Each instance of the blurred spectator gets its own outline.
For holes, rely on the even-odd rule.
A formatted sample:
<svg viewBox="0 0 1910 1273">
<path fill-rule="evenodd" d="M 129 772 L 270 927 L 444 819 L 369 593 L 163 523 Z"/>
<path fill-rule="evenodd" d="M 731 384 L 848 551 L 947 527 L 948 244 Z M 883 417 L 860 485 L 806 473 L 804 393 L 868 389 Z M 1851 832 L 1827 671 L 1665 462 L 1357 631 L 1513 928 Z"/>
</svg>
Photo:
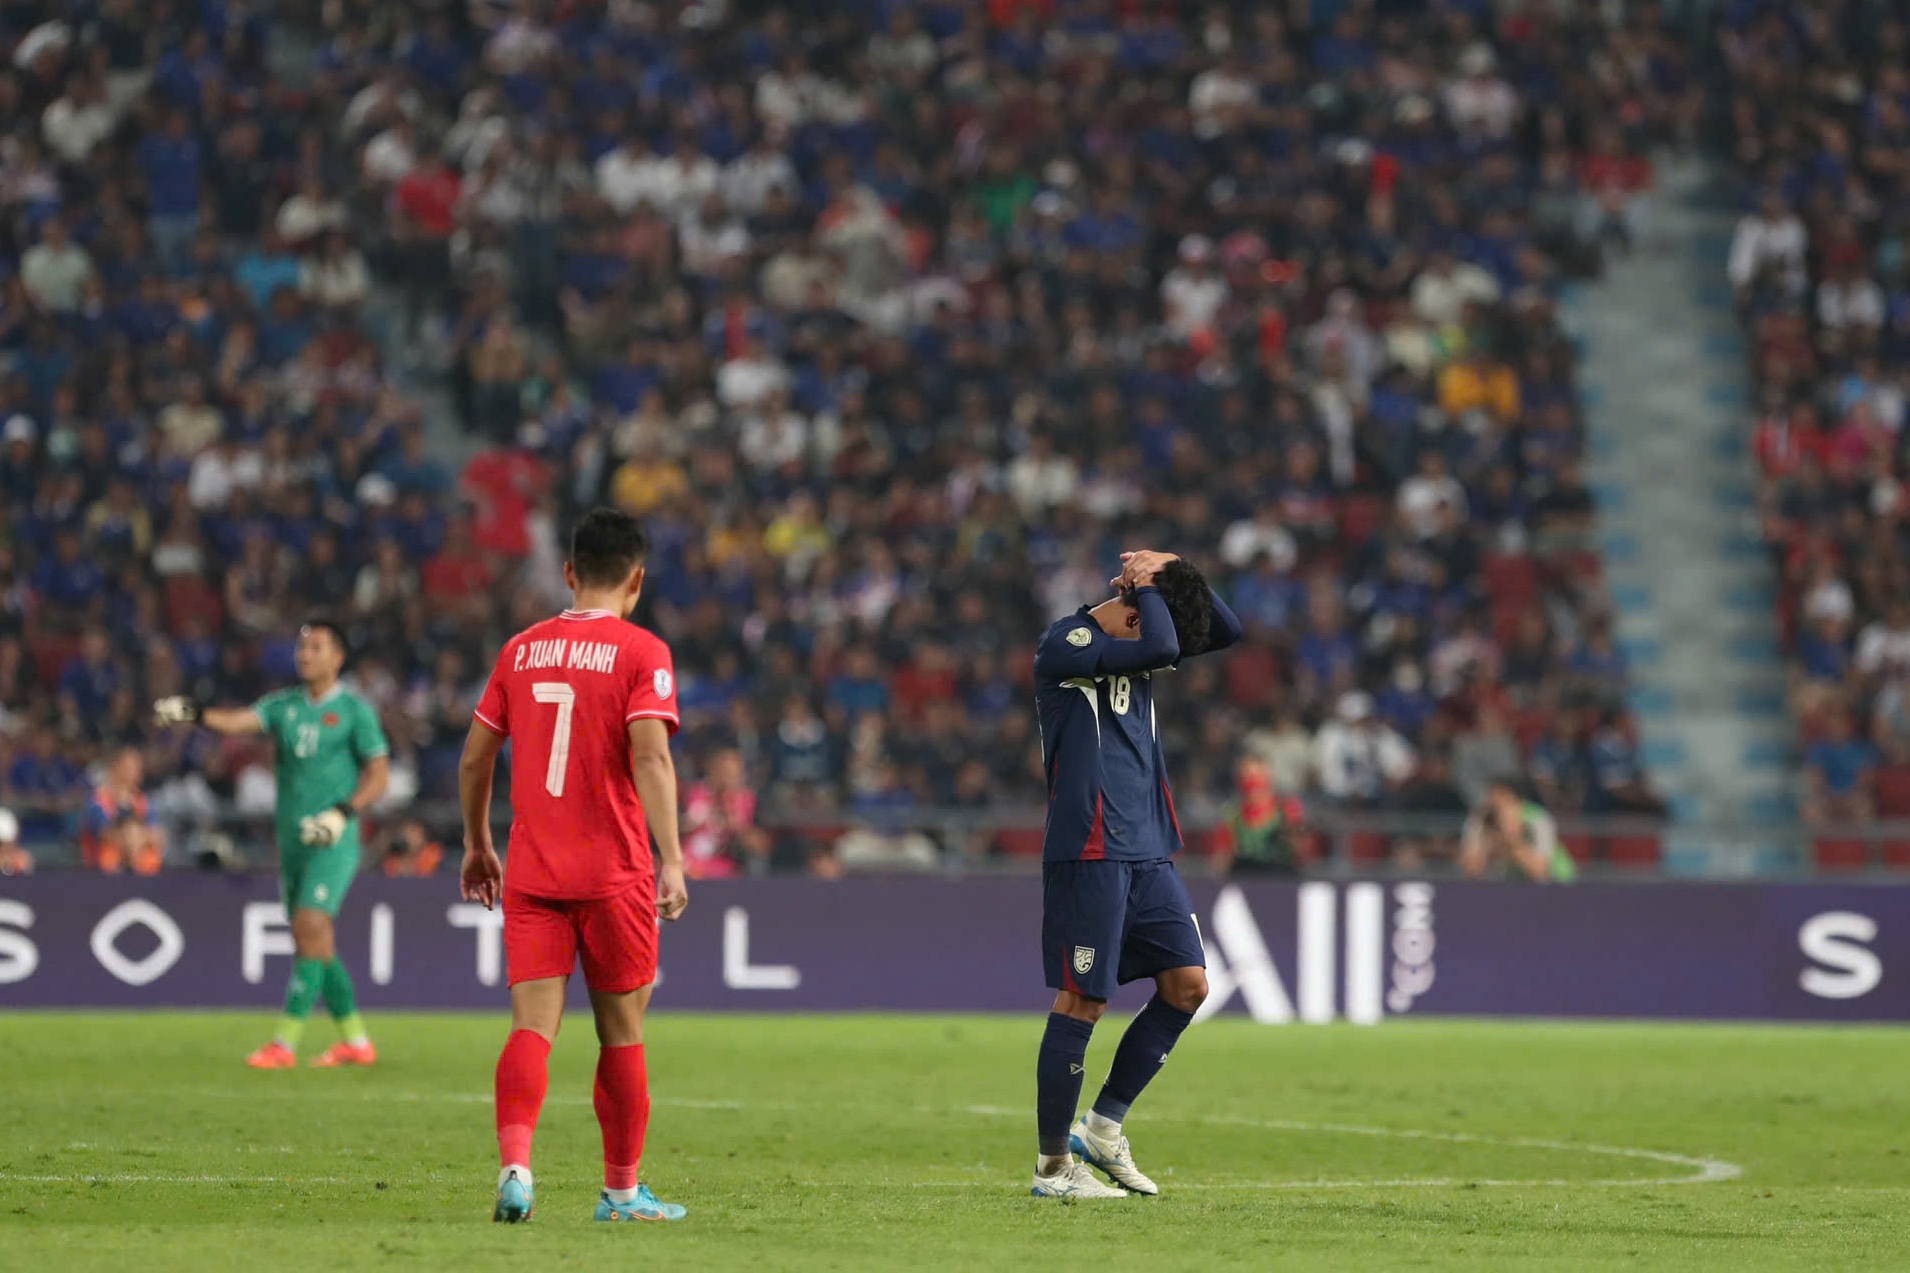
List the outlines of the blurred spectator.
<svg viewBox="0 0 1910 1273">
<path fill-rule="evenodd" d="M 79 833 L 82 860 L 89 867 L 109 874 L 128 869 L 145 876 L 158 873 L 165 861 L 166 831 L 154 822 L 144 790 L 144 762 L 138 748 L 124 747 L 111 757 L 103 783 L 94 789 L 81 814 Z"/>
<path fill-rule="evenodd" d="M 1161 743 L 1194 800 L 1227 795 L 1223 756 L 1262 754 L 1282 795 L 1390 801 L 1485 707 L 1539 722 L 1582 683 L 1616 696 L 1624 664 L 1585 631 L 1603 607 L 1588 549 L 1572 348 L 1556 318 L 1560 284 L 1597 264 L 1596 238 L 1645 196 L 1649 148 L 1692 127 L 1691 56 L 1650 9 L 1375 12 L 1119 11 L 1015 30 L 979 0 L 831 14 L 806 25 L 759 5 L 702 4 L 682 23 L 625 5 L 519 6 L 495 26 L 453 7 L 370 3 L 155 10 L 104 0 L 99 23 L 78 24 L 21 110 L 0 181 L 10 218 L 0 246 L 0 632 L 22 629 L 6 794 L 37 835 L 77 809 L 76 776 L 122 739 L 121 709 L 159 691 L 248 696 L 285 675 L 288 627 L 315 604 L 347 613 L 361 683 L 393 718 L 394 788 L 446 799 L 445 731 L 499 640 L 550 604 L 563 525 L 599 499 L 641 511 L 657 541 L 640 618 L 670 641 L 706 718 L 679 741 L 691 774 L 734 746 L 769 829 L 781 815 L 878 822 L 951 801 L 1038 805 L 1043 789 L 1026 700 L 1026 645 L 1047 618 L 1099 595 L 1120 547 L 1160 541 L 1201 559 L 1253 629 L 1227 665 L 1187 672 L 1186 709 L 1160 721 Z M 1874 449 L 1893 419 L 1888 359 L 1823 396 L 1827 467 Z M 154 749 L 156 779 L 253 808 L 266 791 L 251 757 Z M 1894 315 L 1895 274 L 1859 260 L 1821 297 L 1847 348 L 1873 347 L 1874 282 Z M 1774 366 L 1817 366 L 1811 332 L 1776 324 L 1760 352 Z M 836 856 L 787 836 L 769 857 L 827 872 Z M 1351 693 L 1368 697 L 1368 720 L 1307 729 Z M 877 713 L 881 748 L 851 762 L 853 720 Z M 1812 518 L 1847 504 L 1820 487 L 1783 506 Z"/>
<path fill-rule="evenodd" d="M 1855 736 L 1847 713 L 1831 712 L 1821 737 L 1807 748 L 1805 759 L 1806 789 L 1802 813 L 1812 824 L 1860 821 L 1870 818 L 1874 809 L 1874 781 L 1879 758 L 1870 742 Z"/>
<path fill-rule="evenodd" d="M 1536 882 L 1570 882 L 1577 877 L 1576 865 L 1559 838 L 1553 817 L 1540 805 L 1522 797 L 1514 780 L 1501 779 L 1490 786 L 1485 799 L 1475 806 L 1463 832 L 1459 863 L 1467 878 L 1504 877 Z"/>
<path fill-rule="evenodd" d="M 43 222 L 40 241 L 26 250 L 20 260 L 18 276 L 29 294 L 42 306 L 58 314 L 78 309 L 86 282 L 93 276 L 94 266 L 90 253 L 70 240 L 67 224 L 63 217 L 55 215 Z"/>
<path fill-rule="evenodd" d="M 1507 774 L 1519 772 L 1521 759 L 1517 744 L 1503 715 L 1490 706 L 1481 710 L 1471 729 L 1460 734 L 1454 742 L 1452 760 L 1452 778 L 1466 807 L 1475 807 L 1484 800 L 1492 783 Z"/>
<path fill-rule="evenodd" d="M 1605 723 L 1590 739 L 1589 758 L 1592 783 L 1586 804 L 1587 812 L 1628 814 L 1662 817 L 1667 812 L 1665 803 L 1652 788 L 1642 762 L 1634 718 L 1624 710 L 1607 712 Z"/>
<path fill-rule="evenodd" d="M 444 858 L 443 846 L 433 839 L 422 822 L 414 818 L 406 818 L 399 821 L 389 836 L 382 858 L 382 870 L 389 877 L 429 877 L 437 872 Z"/>
<path fill-rule="evenodd" d="M 8 809 L 0 806 L 0 876 L 29 874 L 33 870 L 34 862 L 33 856 L 20 846 L 20 830 L 18 818 Z"/>
<path fill-rule="evenodd" d="M 1215 866 L 1229 874 L 1264 874 L 1289 875 L 1297 873 L 1301 864 L 1301 839 L 1306 835 L 1304 808 L 1297 798 L 1277 792 L 1267 765 L 1250 755 L 1239 760 L 1235 772 L 1236 799 L 1225 808 L 1215 838 Z"/>
<path fill-rule="evenodd" d="M 1804 768 L 1803 812 L 1811 822 L 1837 822 L 1873 816 L 1879 746 L 1894 759 L 1904 753 L 1904 642 L 1910 635 L 1910 577 L 1899 532 L 1905 510 L 1906 369 L 1910 367 L 1910 257 L 1902 208 L 1910 181 L 1905 155 L 1905 85 L 1910 82 L 1910 40 L 1901 10 L 1856 9 L 1842 19 L 1795 26 L 1755 7 L 1724 12 L 1719 34 L 1744 206 L 1727 266 L 1744 323 L 1758 415 L 1750 425 L 1763 534 L 1781 583 L 1778 619 L 1788 658 Z"/>
<path fill-rule="evenodd" d="M 1435 749 L 1426 753 L 1413 776 L 1397 795 L 1397 807 L 1400 812 L 1424 817 L 1448 825 L 1455 825 L 1472 808 L 1454 779 L 1452 758 L 1445 750 Z M 1420 870 L 1432 865 L 1448 863 L 1454 859 L 1458 838 L 1450 835 L 1418 834 L 1398 837 L 1393 840 L 1390 860 L 1395 869 Z"/>
<path fill-rule="evenodd" d="M 692 784 L 684 797 L 682 831 L 687 873 L 693 878 L 727 878 L 744 873 L 757 874 L 767 867 L 769 838 L 755 823 L 756 795 L 747 787 L 743 756 L 737 748 L 727 747 L 715 752 L 707 762 L 707 778 Z"/>
<path fill-rule="evenodd" d="M 1316 767 L 1324 794 L 1349 806 L 1373 807 L 1382 804 L 1413 774 L 1413 751 L 1400 735 L 1376 716 L 1371 697 L 1362 691 L 1349 691 L 1338 699 L 1334 719 L 1322 727 L 1316 739 Z"/>
</svg>

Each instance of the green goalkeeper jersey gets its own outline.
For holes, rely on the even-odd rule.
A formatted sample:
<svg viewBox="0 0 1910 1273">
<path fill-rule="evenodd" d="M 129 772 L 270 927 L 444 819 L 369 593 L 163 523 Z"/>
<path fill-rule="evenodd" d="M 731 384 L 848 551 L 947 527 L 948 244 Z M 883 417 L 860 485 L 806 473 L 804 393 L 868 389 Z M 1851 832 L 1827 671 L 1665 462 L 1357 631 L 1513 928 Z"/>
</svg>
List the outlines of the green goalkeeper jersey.
<svg viewBox="0 0 1910 1273">
<path fill-rule="evenodd" d="M 253 707 L 274 745 L 277 788 L 276 825 L 281 843 L 297 843 L 299 819 L 317 814 L 349 798 L 357 787 L 360 769 L 369 760 L 387 755 L 389 746 L 374 709 L 356 695 L 337 685 L 316 701 L 301 687 L 292 687 L 263 696 Z"/>
</svg>

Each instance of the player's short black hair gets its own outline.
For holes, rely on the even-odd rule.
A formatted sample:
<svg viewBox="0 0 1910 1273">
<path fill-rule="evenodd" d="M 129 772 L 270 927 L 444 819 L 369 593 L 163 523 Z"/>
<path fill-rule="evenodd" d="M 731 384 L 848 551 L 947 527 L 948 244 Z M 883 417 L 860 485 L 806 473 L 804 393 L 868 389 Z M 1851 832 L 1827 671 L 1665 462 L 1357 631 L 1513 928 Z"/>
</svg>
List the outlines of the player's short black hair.
<svg viewBox="0 0 1910 1273">
<path fill-rule="evenodd" d="M 584 514 L 573 529 L 570 547 L 570 562 L 580 584 L 602 586 L 619 585 L 647 555 L 650 542 L 641 524 L 634 516 L 617 509 L 599 506 Z"/>
<path fill-rule="evenodd" d="M 350 658 L 350 644 L 343 626 L 337 621 L 327 616 L 309 616 L 301 626 L 301 630 L 322 630 L 330 635 L 343 656 Z"/>
<path fill-rule="evenodd" d="M 1166 604 L 1173 622 L 1178 646 L 1183 657 L 1200 654 L 1208 648 L 1212 615 L 1212 601 L 1208 583 L 1200 570 L 1188 561 L 1176 558 L 1156 573 L 1154 584 Z"/>
</svg>

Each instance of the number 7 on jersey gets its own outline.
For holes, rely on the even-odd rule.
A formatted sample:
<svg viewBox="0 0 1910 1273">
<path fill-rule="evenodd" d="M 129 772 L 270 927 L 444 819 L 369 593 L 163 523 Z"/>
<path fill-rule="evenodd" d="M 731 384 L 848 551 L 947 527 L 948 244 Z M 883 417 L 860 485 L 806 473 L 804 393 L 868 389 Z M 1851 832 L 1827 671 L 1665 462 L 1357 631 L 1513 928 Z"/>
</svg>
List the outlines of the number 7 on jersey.
<svg viewBox="0 0 1910 1273">
<path fill-rule="evenodd" d="M 538 702 L 557 704 L 557 709 L 546 775 L 546 790 L 552 797 L 560 797 L 564 794 L 565 780 L 572 728 L 573 713 L 576 695 L 572 685 L 559 682 L 536 682 L 531 686 L 533 699 Z"/>
</svg>

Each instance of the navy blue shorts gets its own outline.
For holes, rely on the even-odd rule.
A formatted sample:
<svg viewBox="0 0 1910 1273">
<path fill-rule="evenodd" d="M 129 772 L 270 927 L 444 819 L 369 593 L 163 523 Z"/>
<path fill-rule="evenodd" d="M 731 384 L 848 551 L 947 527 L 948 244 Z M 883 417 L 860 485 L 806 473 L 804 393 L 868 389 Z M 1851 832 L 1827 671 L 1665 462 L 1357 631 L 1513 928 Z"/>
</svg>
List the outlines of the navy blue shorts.
<svg viewBox="0 0 1910 1273">
<path fill-rule="evenodd" d="M 1205 967 L 1205 958 L 1193 905 L 1172 860 L 1164 858 L 1137 862 L 1108 860 L 1043 862 L 1044 911 L 1042 944 L 1045 979 L 1050 989 L 1070 991 L 1091 999 L 1108 1000 L 1116 986 L 1182 967 Z"/>
</svg>

